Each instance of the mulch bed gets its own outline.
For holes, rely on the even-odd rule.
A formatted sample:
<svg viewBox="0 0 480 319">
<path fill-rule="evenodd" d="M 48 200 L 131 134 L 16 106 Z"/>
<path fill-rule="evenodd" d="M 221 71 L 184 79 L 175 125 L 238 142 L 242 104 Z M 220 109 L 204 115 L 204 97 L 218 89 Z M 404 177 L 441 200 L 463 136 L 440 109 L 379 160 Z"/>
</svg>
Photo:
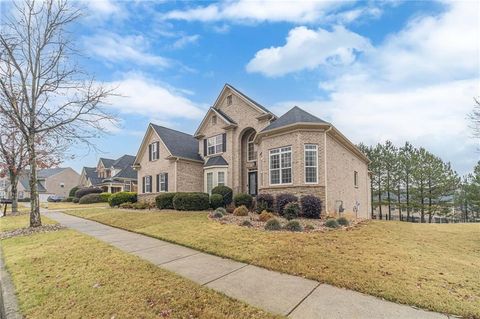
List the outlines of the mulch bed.
<svg viewBox="0 0 480 319">
<path fill-rule="evenodd" d="M 10 231 L 1 232 L 0 235 L 0 239 L 4 239 L 14 237 L 22 236 L 26 236 L 38 233 L 43 233 L 57 231 L 64 229 L 66 227 L 58 224 L 54 224 L 52 225 L 43 225 L 39 227 L 34 227 L 22 228 Z"/>
<path fill-rule="evenodd" d="M 227 214 L 221 218 L 213 218 L 211 213 L 208 217 L 213 220 L 217 221 L 222 224 L 232 224 L 236 225 L 241 226 L 244 221 L 248 221 L 252 224 L 252 228 L 265 231 L 265 226 L 266 222 L 258 221 L 259 214 L 253 212 L 249 212 L 248 216 L 236 216 L 232 214 Z M 294 220 L 299 222 L 303 229 L 303 232 L 322 232 L 334 230 L 325 226 L 326 219 L 314 219 L 298 218 Z M 343 229 L 348 231 L 361 226 L 367 222 L 364 220 L 359 219 L 357 220 L 350 220 L 350 226 L 342 226 L 335 229 L 339 230 Z M 274 217 L 281 222 L 282 227 L 289 221 L 284 218 L 279 216 Z M 305 229 L 306 225 L 312 226 L 314 229 Z"/>
</svg>

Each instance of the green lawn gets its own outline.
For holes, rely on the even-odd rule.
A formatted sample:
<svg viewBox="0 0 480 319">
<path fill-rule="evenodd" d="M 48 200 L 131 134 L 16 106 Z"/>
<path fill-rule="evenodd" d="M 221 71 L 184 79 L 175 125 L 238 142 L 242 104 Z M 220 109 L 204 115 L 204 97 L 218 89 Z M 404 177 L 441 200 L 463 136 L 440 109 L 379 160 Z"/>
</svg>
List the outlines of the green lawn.
<svg viewBox="0 0 480 319">
<path fill-rule="evenodd" d="M 206 213 L 191 213 L 170 211 L 158 212 L 135 212 L 116 209 L 72 211 L 68 213 L 188 246 L 211 253 L 287 273 L 298 275 L 377 296 L 393 301 L 408 304 L 435 311 L 480 318 L 480 224 L 413 224 L 409 223 L 373 221 L 362 227 L 349 231 L 332 231 L 324 233 L 309 233 L 265 232 L 232 225 L 225 225 L 209 220 Z"/>
<path fill-rule="evenodd" d="M 7 268 L 11 275 L 16 288 L 21 312 L 27 318 L 233 318 L 279 318 L 208 289 L 142 260 L 85 235 L 69 230 L 60 231 L 6 239 L 1 241 Z"/>
</svg>

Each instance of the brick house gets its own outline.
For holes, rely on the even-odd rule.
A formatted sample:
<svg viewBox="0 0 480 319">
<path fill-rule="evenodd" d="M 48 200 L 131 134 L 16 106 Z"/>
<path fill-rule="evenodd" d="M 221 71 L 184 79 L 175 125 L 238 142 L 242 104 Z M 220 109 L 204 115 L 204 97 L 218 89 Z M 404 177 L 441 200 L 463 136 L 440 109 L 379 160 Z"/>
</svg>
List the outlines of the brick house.
<svg viewBox="0 0 480 319">
<path fill-rule="evenodd" d="M 137 192 L 137 174 L 132 167 L 135 157 L 131 155 L 124 155 L 117 159 L 100 158 L 96 167 L 83 167 L 78 184 L 79 186 L 86 187 L 93 187 L 91 186 L 102 188 L 104 192 L 113 193 L 124 191 L 128 191 Z"/>
<path fill-rule="evenodd" d="M 318 118 L 296 106 L 278 118 L 267 109 L 227 83 L 223 88 L 213 106 L 208 111 L 193 136 L 188 134 L 153 124 L 149 125 L 134 162 L 134 169 L 138 171 L 139 189 L 139 199 L 144 200 L 152 200 L 159 192 L 211 192 L 212 188 L 218 185 L 228 185 L 236 193 L 244 192 L 254 196 L 261 192 L 274 194 L 289 192 L 299 196 L 311 193 L 321 198 L 327 211 L 332 213 L 342 211 L 354 213 L 363 218 L 369 218 L 371 202 L 370 195 L 370 179 L 368 171 L 368 158 L 351 142 L 331 124 Z"/>
</svg>

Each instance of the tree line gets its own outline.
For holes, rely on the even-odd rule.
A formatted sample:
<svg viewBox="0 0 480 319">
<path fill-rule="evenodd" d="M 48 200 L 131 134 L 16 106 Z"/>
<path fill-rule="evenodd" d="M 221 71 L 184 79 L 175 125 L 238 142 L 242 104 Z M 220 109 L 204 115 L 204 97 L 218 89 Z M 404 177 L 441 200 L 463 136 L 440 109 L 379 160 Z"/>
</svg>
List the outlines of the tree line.
<svg viewBox="0 0 480 319">
<path fill-rule="evenodd" d="M 397 218 L 401 221 L 414 221 L 418 218 L 420 222 L 432 222 L 435 217 L 442 217 L 455 218 L 455 213 L 458 202 L 457 198 L 459 190 L 463 184 L 457 173 L 452 169 L 451 165 L 422 147 L 415 147 L 407 141 L 402 147 L 397 147 L 390 140 L 374 146 L 359 145 L 361 149 L 371 160 L 369 167 L 371 174 L 372 218 L 391 220 Z M 468 200 L 469 205 L 475 201 Z M 478 198 L 478 192 L 474 197 Z"/>
</svg>

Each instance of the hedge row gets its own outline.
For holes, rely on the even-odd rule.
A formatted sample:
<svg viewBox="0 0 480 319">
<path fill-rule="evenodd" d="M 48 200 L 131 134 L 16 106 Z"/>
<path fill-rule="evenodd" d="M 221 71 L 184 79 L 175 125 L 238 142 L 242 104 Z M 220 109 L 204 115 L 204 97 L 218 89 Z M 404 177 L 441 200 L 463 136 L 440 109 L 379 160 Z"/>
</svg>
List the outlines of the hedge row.
<svg viewBox="0 0 480 319">
<path fill-rule="evenodd" d="M 131 192 L 118 192 L 113 194 L 109 197 L 108 202 L 111 207 L 119 206 L 120 204 L 129 202 L 130 203 L 136 203 L 137 201 L 137 193 Z"/>
<path fill-rule="evenodd" d="M 177 193 L 172 192 L 168 193 L 164 193 L 156 196 L 155 200 L 157 208 L 162 209 L 174 209 L 182 211 L 188 211 L 205 210 L 210 208 L 210 199 L 208 193 L 194 192 L 179 192 Z M 223 202 L 223 197 L 221 199 Z"/>
</svg>

